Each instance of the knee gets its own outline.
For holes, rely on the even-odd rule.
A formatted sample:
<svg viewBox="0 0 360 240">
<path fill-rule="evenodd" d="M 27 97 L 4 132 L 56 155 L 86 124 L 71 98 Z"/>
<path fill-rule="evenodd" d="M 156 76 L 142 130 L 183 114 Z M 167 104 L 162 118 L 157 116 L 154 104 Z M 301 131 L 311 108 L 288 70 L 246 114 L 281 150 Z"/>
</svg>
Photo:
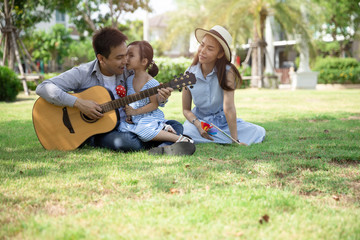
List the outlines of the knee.
<svg viewBox="0 0 360 240">
<path fill-rule="evenodd" d="M 184 129 L 182 124 L 175 120 L 169 120 L 165 123 L 171 125 L 177 133 L 178 134 L 183 134 L 183 131 Z"/>
<path fill-rule="evenodd" d="M 112 132 L 100 135 L 96 138 L 96 145 L 100 147 L 111 149 L 117 151 L 137 151 L 143 148 L 143 145 L 141 141 L 135 134 L 128 132 L 124 132 L 112 131 Z"/>
<path fill-rule="evenodd" d="M 120 135 L 113 139 L 113 149 L 119 151 L 126 151 L 124 152 L 131 151 L 138 151 L 144 148 L 142 141 L 137 137 L 137 135 L 130 133 L 126 132 L 128 133 L 121 133 Z"/>
</svg>

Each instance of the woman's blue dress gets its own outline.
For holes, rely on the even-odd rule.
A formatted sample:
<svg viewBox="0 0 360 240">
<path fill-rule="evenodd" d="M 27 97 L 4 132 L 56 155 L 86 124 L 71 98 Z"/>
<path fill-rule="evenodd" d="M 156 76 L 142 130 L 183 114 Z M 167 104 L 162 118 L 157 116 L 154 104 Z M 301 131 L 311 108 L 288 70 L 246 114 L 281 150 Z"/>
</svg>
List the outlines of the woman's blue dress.
<svg viewBox="0 0 360 240">
<path fill-rule="evenodd" d="M 193 85 L 193 88 L 189 88 L 191 93 L 193 102 L 195 106 L 192 111 L 199 120 L 204 121 L 209 124 L 212 123 L 218 127 L 223 131 L 230 135 L 230 131 L 227 122 L 223 109 L 224 90 L 220 86 L 218 81 L 216 68 L 204 78 L 201 69 L 200 62 L 198 64 L 190 67 L 187 71 L 194 73 L 197 80 L 196 84 Z M 237 124 L 238 138 L 240 141 L 249 145 L 253 143 L 258 143 L 264 140 L 266 131 L 263 127 L 247 122 L 237 117 Z M 224 134 L 219 131 L 214 135 L 210 136 L 215 140 L 213 141 L 203 138 L 194 124 L 186 120 L 184 124 L 184 135 L 188 135 L 193 139 L 195 143 L 208 143 L 212 142 L 226 144 L 232 143 L 232 140 Z M 231 67 L 227 66 L 227 72 Z"/>
</svg>

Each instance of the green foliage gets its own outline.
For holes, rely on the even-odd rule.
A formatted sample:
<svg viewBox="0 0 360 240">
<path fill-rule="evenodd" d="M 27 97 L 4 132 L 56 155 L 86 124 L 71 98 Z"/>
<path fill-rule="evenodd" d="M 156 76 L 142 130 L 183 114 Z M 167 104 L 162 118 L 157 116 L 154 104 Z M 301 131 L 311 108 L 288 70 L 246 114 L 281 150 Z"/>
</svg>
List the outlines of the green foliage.
<svg viewBox="0 0 360 240">
<path fill-rule="evenodd" d="M 80 34 L 87 32 L 92 35 L 94 31 L 100 27 L 109 26 L 118 26 L 119 20 L 123 13 L 132 13 L 139 9 L 145 9 L 150 10 L 148 6 L 148 0 L 115 0 L 111 1 L 99 0 L 90 0 L 86 1 L 77 1 L 76 6 L 74 11 L 69 12 L 72 21 Z"/>
<path fill-rule="evenodd" d="M 16 99 L 17 94 L 20 92 L 21 86 L 20 80 L 18 78 L 15 72 L 12 71 L 12 70 L 5 66 L 0 66 L 0 101 L 15 101 Z"/>
<path fill-rule="evenodd" d="M 72 41 L 69 47 L 67 58 L 71 59 L 72 66 L 69 66 L 70 68 L 76 65 L 94 60 L 96 56 L 93 50 L 92 44 L 92 40 L 90 38 L 86 38 L 86 39 L 78 41 Z"/>
<path fill-rule="evenodd" d="M 331 84 L 340 83 L 338 84 L 360 83 L 360 63 L 356 59 L 352 58 L 332 58 L 328 57 L 326 58 L 321 58 L 316 61 L 314 69 L 315 71 L 319 71 L 318 83 Z"/>
<path fill-rule="evenodd" d="M 332 36 L 333 44 L 324 44 L 324 48 L 331 51 L 333 56 L 339 56 L 340 51 L 347 51 L 350 53 L 348 49 L 350 42 L 357 38 L 358 31 L 360 24 L 360 13 L 359 0 L 313 0 L 317 3 L 323 8 L 322 15 L 324 15 L 325 19 L 324 23 L 321 27 L 321 31 L 319 31 L 323 36 L 328 35 Z M 336 39 L 344 39 L 341 41 Z"/>
<path fill-rule="evenodd" d="M 154 52 L 154 55 L 159 56 L 163 56 L 164 54 L 164 43 L 160 40 L 155 40 L 157 41 L 152 41 L 151 44 L 153 48 Z"/>
<path fill-rule="evenodd" d="M 125 24 L 120 24 L 119 26 L 119 30 L 123 32 L 128 38 L 128 43 L 130 43 L 134 41 L 139 41 L 137 40 L 143 39 L 143 21 L 139 20 L 132 21 L 128 20 L 127 20 Z"/>
<path fill-rule="evenodd" d="M 12 1 L 7 0 L 9 8 L 13 2 L 14 7 L 11 14 L 12 20 L 13 25 L 20 30 L 27 31 L 29 32 L 33 30 L 36 24 L 43 21 L 49 21 L 55 9 L 61 11 L 71 11 L 74 7 L 74 0 L 10 0 Z M 5 12 L 4 4 L 0 4 L 0 12 Z M 79 0 L 75 0 L 76 3 Z"/>
<path fill-rule="evenodd" d="M 191 59 L 180 57 L 182 58 L 177 58 L 173 59 L 164 57 L 159 57 L 161 58 L 155 58 L 154 60 L 157 65 L 159 69 L 159 74 L 155 77 L 159 82 L 163 83 L 168 82 L 174 78 L 174 76 L 178 76 L 184 74 L 186 70 L 191 64 L 192 60 Z"/>
<path fill-rule="evenodd" d="M 32 49 L 28 49 L 32 52 L 33 59 L 41 59 L 46 62 L 50 60 L 57 60 L 60 65 L 63 61 L 65 56 L 67 56 L 69 51 L 69 47 L 72 41 L 70 37 L 70 29 L 66 29 L 64 25 L 60 24 L 55 24 L 52 28 L 50 32 L 40 31 L 36 31 L 31 37 L 33 38 L 32 45 L 33 43 Z"/>
</svg>

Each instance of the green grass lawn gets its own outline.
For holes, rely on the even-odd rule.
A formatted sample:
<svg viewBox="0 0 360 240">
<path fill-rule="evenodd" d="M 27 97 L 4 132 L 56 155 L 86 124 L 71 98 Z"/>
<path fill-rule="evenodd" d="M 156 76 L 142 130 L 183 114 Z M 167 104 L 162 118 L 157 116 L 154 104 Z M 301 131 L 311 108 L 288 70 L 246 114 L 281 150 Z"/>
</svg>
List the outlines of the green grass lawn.
<svg viewBox="0 0 360 240">
<path fill-rule="evenodd" d="M 85 148 L 67 152 L 44 150 L 38 141 L 32 125 L 31 112 L 36 96 L 19 95 L 18 100 L 12 103 L 0 103 L 0 239 L 360 239 L 360 90 L 302 91 L 274 90 L 256 90 L 249 89 L 236 91 L 237 115 L 243 119 L 263 126 L 268 132 L 264 143 L 247 146 L 206 144 L 198 146 L 194 155 L 185 157 L 163 156 L 149 156 L 145 151 L 126 154 L 103 149 Z M 164 110 L 167 119 L 184 120 L 181 110 L 181 94 L 175 91 Z"/>
</svg>

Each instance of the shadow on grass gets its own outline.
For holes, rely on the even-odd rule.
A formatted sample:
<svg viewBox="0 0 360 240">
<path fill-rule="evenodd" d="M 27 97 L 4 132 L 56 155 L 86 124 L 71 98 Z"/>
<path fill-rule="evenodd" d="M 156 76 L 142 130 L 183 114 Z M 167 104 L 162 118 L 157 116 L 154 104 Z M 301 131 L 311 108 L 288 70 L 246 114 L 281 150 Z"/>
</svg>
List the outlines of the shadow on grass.
<svg viewBox="0 0 360 240">
<path fill-rule="evenodd" d="M 80 182 L 99 181 L 108 177 L 108 173 L 114 171 L 131 176 L 121 183 L 137 189 L 137 185 L 143 181 L 150 183 L 150 188 L 166 192 L 172 187 L 177 185 L 177 177 L 200 185 L 210 181 L 219 184 L 234 184 L 230 181 L 263 179 L 270 186 L 279 186 L 283 187 L 297 185 L 301 186 L 299 192 L 347 192 L 348 182 L 358 181 L 355 175 L 359 173 L 357 168 L 360 163 L 360 134 L 359 119 L 341 120 L 332 116 L 326 117 L 324 114 L 315 121 L 310 118 L 296 120 L 292 119 L 286 119 L 259 124 L 267 129 L 267 136 L 265 142 L 245 147 L 240 147 L 236 145 L 198 144 L 194 155 L 181 157 L 165 156 L 149 156 L 145 151 L 129 153 L 115 152 L 111 150 L 87 147 L 68 152 L 60 151 L 46 151 L 40 144 L 33 129 L 32 121 L 14 121 L 0 123 L 0 134 L 1 176 L 6 178 L 15 179 L 25 177 L 45 177 L 50 174 L 55 174 L 59 176 L 63 174 L 76 176 Z M 341 179 L 331 175 L 334 168 L 350 168 L 353 175 Z M 228 174 L 234 180 L 224 180 Z M 331 181 L 325 179 L 331 177 Z"/>
</svg>

